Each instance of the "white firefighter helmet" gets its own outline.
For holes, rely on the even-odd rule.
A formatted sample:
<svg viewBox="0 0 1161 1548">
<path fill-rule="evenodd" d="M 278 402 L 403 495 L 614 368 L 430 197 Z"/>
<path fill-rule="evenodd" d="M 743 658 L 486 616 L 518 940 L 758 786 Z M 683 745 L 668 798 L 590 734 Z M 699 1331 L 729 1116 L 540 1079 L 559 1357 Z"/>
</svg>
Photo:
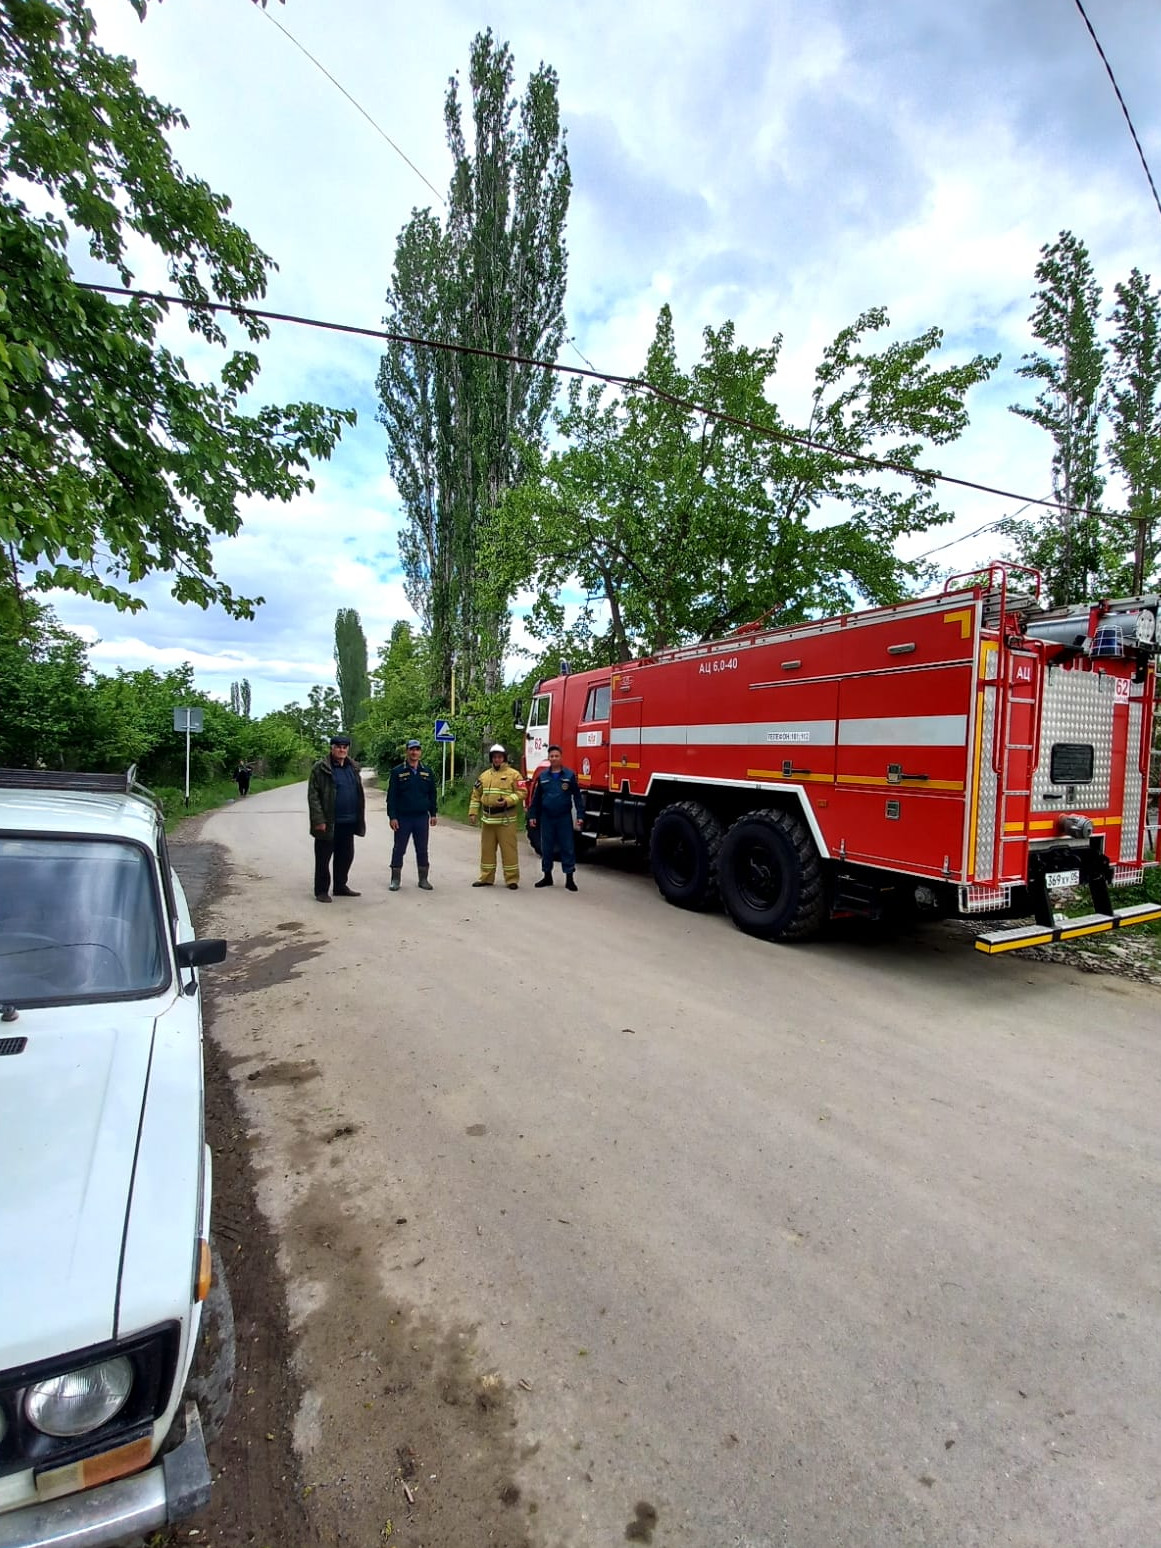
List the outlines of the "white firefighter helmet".
<svg viewBox="0 0 1161 1548">
<path fill-rule="evenodd" d="M 497 742 L 492 745 L 489 750 L 489 756 L 499 753 L 506 757 L 506 748 L 504 745 Z"/>
</svg>

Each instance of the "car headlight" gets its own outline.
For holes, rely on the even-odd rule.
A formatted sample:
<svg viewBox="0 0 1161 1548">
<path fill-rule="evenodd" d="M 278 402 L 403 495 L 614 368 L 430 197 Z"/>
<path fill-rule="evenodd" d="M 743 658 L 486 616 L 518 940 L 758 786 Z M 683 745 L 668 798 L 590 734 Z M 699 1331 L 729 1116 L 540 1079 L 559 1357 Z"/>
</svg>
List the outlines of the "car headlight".
<svg viewBox="0 0 1161 1548">
<path fill-rule="evenodd" d="M 129 1359 L 120 1356 L 40 1381 L 29 1387 L 24 1395 L 25 1416 L 35 1428 L 49 1436 L 67 1438 L 86 1434 L 98 1428 L 117 1414 L 126 1402 L 133 1384 L 133 1370 Z"/>
</svg>

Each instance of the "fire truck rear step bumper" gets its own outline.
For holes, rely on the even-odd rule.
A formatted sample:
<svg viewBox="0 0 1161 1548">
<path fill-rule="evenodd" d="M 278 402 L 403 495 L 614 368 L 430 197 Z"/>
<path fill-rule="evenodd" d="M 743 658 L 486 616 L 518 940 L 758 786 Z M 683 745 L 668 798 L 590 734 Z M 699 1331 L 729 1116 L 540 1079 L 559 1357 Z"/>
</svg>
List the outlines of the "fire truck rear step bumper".
<svg viewBox="0 0 1161 1548">
<path fill-rule="evenodd" d="M 1146 903 L 1116 909 L 1110 914 L 1095 914 L 1068 919 L 1050 929 L 1035 925 L 990 932 L 978 937 L 975 942 L 976 949 L 990 955 L 1022 948 L 1069 941 L 1082 936 L 1107 932 L 1161 919 L 1161 905 Z"/>
</svg>

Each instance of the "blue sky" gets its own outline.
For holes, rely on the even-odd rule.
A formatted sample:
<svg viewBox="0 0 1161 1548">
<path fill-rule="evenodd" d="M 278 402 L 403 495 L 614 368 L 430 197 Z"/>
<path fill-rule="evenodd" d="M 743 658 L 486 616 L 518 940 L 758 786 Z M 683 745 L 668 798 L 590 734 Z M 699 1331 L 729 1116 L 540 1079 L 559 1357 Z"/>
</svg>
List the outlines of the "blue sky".
<svg viewBox="0 0 1161 1548">
<path fill-rule="evenodd" d="M 183 109 L 191 127 L 174 138 L 180 161 L 234 201 L 234 215 L 279 263 L 267 296 L 271 309 L 380 326 L 398 232 L 416 206 L 441 207 L 423 182 L 273 23 L 289 28 L 442 192 L 449 170 L 441 111 L 448 75 L 466 71 L 470 38 L 485 25 L 512 45 L 520 85 L 542 59 L 557 68 L 574 184 L 569 221 L 568 320 L 578 350 L 604 370 L 630 373 L 641 367 L 661 303 L 670 303 L 684 361 L 698 357 L 703 327 L 734 318 L 739 341 L 759 345 L 781 332 L 784 352 L 774 394 L 789 417 L 808 401 L 811 372 L 834 333 L 872 305 L 888 307 L 896 337 L 942 326 L 944 363 L 982 351 L 1004 355 L 996 380 L 969 399 L 972 429 L 938 459 L 944 471 L 1032 495 L 1049 493 L 1051 443 L 1007 411 L 1028 394 L 1012 373 L 1031 342 L 1026 322 L 1039 248 L 1067 227 L 1085 239 L 1106 292 L 1134 266 L 1161 276 L 1161 220 L 1106 74 L 1075 6 L 1065 0 L 778 0 L 560 3 L 366 0 L 270 0 L 269 16 L 246 0 L 164 0 L 140 25 L 126 0 L 93 3 L 103 46 L 136 57 L 145 89 Z M 217 546 L 218 570 L 236 589 L 268 598 L 251 624 L 173 604 L 161 582 L 142 588 L 150 608 L 130 618 L 79 599 L 53 598 L 62 619 L 90 639 L 99 670 L 193 661 L 200 686 L 224 694 L 233 678 L 249 677 L 258 714 L 331 680 L 335 609 L 356 606 L 373 649 L 408 609 L 395 559 L 398 509 L 375 416 L 375 344 L 278 325 L 263 352 L 262 401 L 316 400 L 359 408 L 359 425 L 316 473 L 317 490 L 289 507 L 251 505 L 240 537 Z M 1161 176 L 1161 8 L 1134 0 L 1086 0 L 1086 9 L 1116 73 L 1156 178 Z M 948 490 L 956 523 L 913 545 L 914 552 L 1003 516 L 1010 503 Z M 172 340 L 198 368 L 213 362 L 175 323 Z M 987 557 L 971 542 L 947 553 L 949 568 Z M 138 278 L 154 285 L 162 276 L 144 260 Z"/>
</svg>

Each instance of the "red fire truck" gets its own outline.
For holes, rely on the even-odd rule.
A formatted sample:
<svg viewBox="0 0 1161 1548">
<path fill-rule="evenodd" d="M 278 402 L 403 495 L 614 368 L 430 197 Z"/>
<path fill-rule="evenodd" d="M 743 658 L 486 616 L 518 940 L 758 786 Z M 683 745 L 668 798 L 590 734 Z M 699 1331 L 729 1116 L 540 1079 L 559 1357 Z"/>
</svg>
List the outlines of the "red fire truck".
<svg viewBox="0 0 1161 1548">
<path fill-rule="evenodd" d="M 585 793 L 584 845 L 607 836 L 644 844 L 662 896 L 677 906 L 700 911 L 721 903 L 739 929 L 770 939 L 801 940 L 814 934 L 828 917 L 925 914 L 1033 918 L 1036 924 L 981 933 L 976 946 L 989 954 L 1115 929 L 1161 917 L 1157 904 L 1112 908 L 1109 887 L 1142 879 L 1159 599 L 1153 596 L 1045 611 L 1037 572 L 1001 563 L 951 579 L 938 595 L 782 628 L 758 622 L 718 641 L 671 649 L 645 659 L 541 681 L 533 698 L 525 731 L 524 772 L 534 781 L 550 744 L 559 742 Z M 1053 907 L 1061 888 L 1088 887 L 1094 912 L 1064 920 Z"/>
</svg>

